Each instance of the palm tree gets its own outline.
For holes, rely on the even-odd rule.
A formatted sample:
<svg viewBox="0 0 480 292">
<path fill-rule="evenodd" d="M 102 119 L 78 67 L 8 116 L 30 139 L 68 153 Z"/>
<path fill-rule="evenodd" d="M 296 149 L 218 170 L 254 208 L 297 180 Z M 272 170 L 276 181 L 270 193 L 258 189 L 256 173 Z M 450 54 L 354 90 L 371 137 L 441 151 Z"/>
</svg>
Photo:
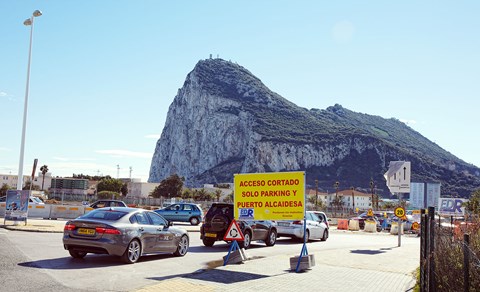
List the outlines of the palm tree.
<svg viewBox="0 0 480 292">
<path fill-rule="evenodd" d="M 217 200 L 218 203 L 220 200 L 221 194 L 222 196 L 222 191 L 217 189 L 216 191 L 215 189 L 215 196 Z"/>
<path fill-rule="evenodd" d="M 45 176 L 48 171 L 49 170 L 47 165 L 42 165 L 44 166 L 41 166 L 40 170 L 42 174 L 43 178 L 42 181 L 42 185 L 41 189 L 43 192 L 44 188 L 44 182 Z"/>
</svg>

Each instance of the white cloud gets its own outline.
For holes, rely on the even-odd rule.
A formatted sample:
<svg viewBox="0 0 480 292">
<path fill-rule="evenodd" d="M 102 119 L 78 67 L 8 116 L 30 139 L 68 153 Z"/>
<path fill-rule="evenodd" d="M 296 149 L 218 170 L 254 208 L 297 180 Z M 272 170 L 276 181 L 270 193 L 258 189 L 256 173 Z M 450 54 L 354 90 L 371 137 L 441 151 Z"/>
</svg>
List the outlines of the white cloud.
<svg viewBox="0 0 480 292">
<path fill-rule="evenodd" d="M 0 91 L 0 97 L 4 97 L 7 96 L 7 93 Z"/>
<path fill-rule="evenodd" d="M 5 147 L 0 147 L 0 151 L 11 151 L 11 150 Z"/>
<path fill-rule="evenodd" d="M 151 158 L 153 154 L 152 153 L 142 152 L 137 152 L 126 150 L 96 150 L 95 153 L 106 154 L 115 157 L 127 157 L 146 158 Z"/>
<path fill-rule="evenodd" d="M 53 157 L 53 159 L 61 161 L 66 161 L 64 162 L 71 161 L 95 161 L 95 159 L 89 158 L 76 158 L 60 157 Z"/>
<path fill-rule="evenodd" d="M 148 134 L 150 135 L 146 135 L 145 138 L 152 139 L 158 139 L 160 138 L 160 134 Z"/>
</svg>

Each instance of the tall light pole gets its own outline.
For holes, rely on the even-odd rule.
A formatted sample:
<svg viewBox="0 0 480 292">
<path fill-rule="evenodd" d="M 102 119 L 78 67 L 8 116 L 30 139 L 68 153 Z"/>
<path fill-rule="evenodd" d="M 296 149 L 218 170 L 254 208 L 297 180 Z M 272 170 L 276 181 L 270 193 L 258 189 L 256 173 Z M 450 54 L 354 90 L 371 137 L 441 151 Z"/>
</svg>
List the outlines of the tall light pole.
<svg viewBox="0 0 480 292">
<path fill-rule="evenodd" d="M 371 190 L 372 210 L 374 210 L 374 183 L 373 178 L 371 178 L 370 183 Z"/>
<path fill-rule="evenodd" d="M 352 210 L 355 214 L 355 196 L 354 194 L 355 190 L 353 186 L 351 187 L 352 191 L 352 203 L 353 205 Z"/>
<path fill-rule="evenodd" d="M 30 36 L 30 40 L 28 62 L 27 73 L 26 88 L 24 105 L 23 124 L 22 129 L 21 146 L 20 153 L 19 166 L 17 186 L 17 190 L 22 190 L 23 186 L 23 168 L 24 160 L 25 138 L 26 131 L 27 113 L 28 105 L 29 87 L 30 71 L 32 48 L 33 36 L 34 18 L 42 15 L 42 12 L 39 10 L 35 10 L 30 18 L 29 18 L 24 21 L 24 25 L 31 27 Z"/>
<path fill-rule="evenodd" d="M 334 213 L 336 216 L 336 209 L 338 202 L 338 193 L 339 183 L 337 180 L 334 185 L 335 189 L 335 203 Z"/>
<path fill-rule="evenodd" d="M 315 199 L 316 197 L 315 202 L 315 210 L 317 210 L 318 206 L 318 179 L 315 179 L 315 197 L 316 195 Z"/>
</svg>

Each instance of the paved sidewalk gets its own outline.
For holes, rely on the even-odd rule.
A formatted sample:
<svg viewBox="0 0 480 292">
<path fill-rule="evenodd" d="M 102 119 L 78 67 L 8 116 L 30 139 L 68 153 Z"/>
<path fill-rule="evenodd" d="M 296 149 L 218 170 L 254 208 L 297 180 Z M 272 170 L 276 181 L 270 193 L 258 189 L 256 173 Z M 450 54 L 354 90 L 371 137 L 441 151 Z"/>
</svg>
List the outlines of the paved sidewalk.
<svg viewBox="0 0 480 292">
<path fill-rule="evenodd" d="M 222 261 L 211 262 L 211 268 L 200 270 L 194 273 L 155 278 L 159 283 L 137 290 L 137 292 L 148 292 L 165 290 L 170 291 L 286 291 L 339 291 L 343 292 L 356 291 L 412 291 L 415 284 L 413 273 L 419 262 L 419 239 L 412 236 L 403 236 L 402 241 L 402 248 L 379 249 L 373 262 L 371 254 L 365 253 L 353 254 L 349 251 L 341 250 L 323 250 L 314 252 L 316 264 L 312 269 L 300 273 L 290 272 L 289 257 L 295 255 L 279 255 L 260 258 L 250 258 L 242 264 L 224 266 Z M 7 221 L 5 225 L 1 216 L 0 227 L 12 230 L 39 232 L 63 232 L 63 228 L 67 220 L 28 219 L 26 226 L 24 222 L 18 222 L 15 226 L 13 221 Z M 179 223 L 174 225 L 186 229 L 190 232 L 199 232 L 199 226 L 193 226 Z M 386 233 L 371 234 L 373 240 L 378 236 L 390 236 Z M 341 231 L 331 227 L 331 233 L 345 233 L 351 231 Z M 335 259 L 330 261 L 326 258 Z"/>
</svg>

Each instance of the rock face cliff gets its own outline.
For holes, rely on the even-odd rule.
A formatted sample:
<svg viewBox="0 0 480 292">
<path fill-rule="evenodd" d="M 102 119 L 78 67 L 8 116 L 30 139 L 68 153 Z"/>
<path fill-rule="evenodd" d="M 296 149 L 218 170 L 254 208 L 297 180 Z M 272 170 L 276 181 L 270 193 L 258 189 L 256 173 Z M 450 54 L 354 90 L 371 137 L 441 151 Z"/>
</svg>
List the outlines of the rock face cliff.
<svg viewBox="0 0 480 292">
<path fill-rule="evenodd" d="M 340 188 L 359 187 L 368 188 L 372 177 L 380 191 L 387 192 L 383 176 L 390 161 L 400 160 L 411 161 L 412 169 L 412 181 L 423 182 L 442 182 L 442 194 L 456 193 L 465 197 L 475 188 L 480 186 L 480 169 L 459 159 L 396 119 L 385 119 L 381 117 L 353 112 L 339 105 L 335 105 L 324 110 L 301 108 L 270 90 L 257 78 L 242 66 L 220 59 L 206 59 L 198 62 L 194 69 L 189 73 L 183 86 L 178 92 L 169 109 L 165 126 L 156 146 L 151 165 L 149 182 L 158 182 L 175 173 L 185 178 L 185 185 L 198 186 L 204 183 L 216 183 L 233 182 L 233 174 L 238 173 L 293 171 L 301 170 L 306 171 L 307 184 L 313 185 L 317 178 L 321 189 L 332 189 L 334 181 L 340 181 Z"/>
</svg>

